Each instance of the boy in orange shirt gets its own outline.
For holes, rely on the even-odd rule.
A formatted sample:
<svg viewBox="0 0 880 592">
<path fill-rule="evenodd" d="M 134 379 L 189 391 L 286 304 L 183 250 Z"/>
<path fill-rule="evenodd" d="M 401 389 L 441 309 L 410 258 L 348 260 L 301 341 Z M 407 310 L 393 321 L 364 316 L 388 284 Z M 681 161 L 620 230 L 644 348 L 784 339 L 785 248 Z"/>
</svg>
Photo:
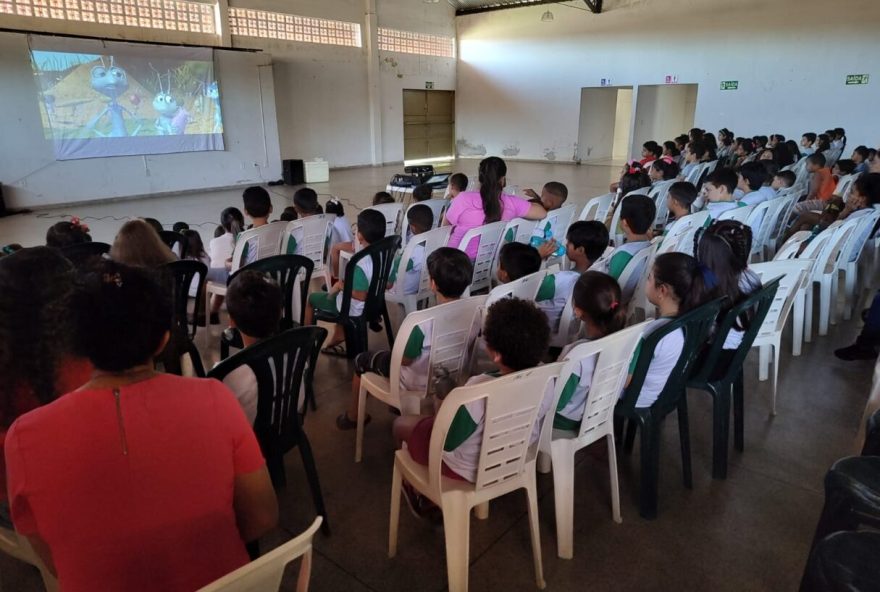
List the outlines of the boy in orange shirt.
<svg viewBox="0 0 880 592">
<path fill-rule="evenodd" d="M 798 215 L 815 210 L 821 211 L 824 207 L 825 203 L 834 193 L 837 182 L 834 178 L 830 169 L 826 166 L 826 159 L 823 154 L 817 152 L 807 158 L 807 169 L 811 174 L 810 187 L 806 199 L 795 206 L 794 213 Z"/>
</svg>

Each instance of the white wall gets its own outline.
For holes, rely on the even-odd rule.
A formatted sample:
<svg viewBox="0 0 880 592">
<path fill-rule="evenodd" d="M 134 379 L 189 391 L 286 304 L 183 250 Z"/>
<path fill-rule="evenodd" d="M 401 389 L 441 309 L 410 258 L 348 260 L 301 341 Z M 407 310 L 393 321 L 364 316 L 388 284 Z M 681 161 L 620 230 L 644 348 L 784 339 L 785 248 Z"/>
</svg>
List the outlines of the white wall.
<svg viewBox="0 0 880 592">
<path fill-rule="evenodd" d="M 673 138 L 694 127 L 694 110 L 698 90 L 697 85 L 641 85 L 638 90 L 638 96 L 632 133 L 633 138 L 630 153 L 631 158 L 641 158 L 642 145 L 651 139 L 660 142 Z"/>
<path fill-rule="evenodd" d="M 578 140 L 577 150 L 579 159 L 585 161 L 612 158 L 615 129 L 618 90 L 613 88 L 583 88 L 581 94 Z"/>
<path fill-rule="evenodd" d="M 633 88 L 619 88 L 617 96 L 617 102 L 615 114 L 615 123 L 612 153 L 612 158 L 620 160 L 627 158 L 630 142 L 632 127 Z"/>
<path fill-rule="evenodd" d="M 880 21 L 880 2 L 865 0 L 830 2 L 823 0 L 606 0 L 606 11 L 598 15 L 561 5 L 520 8 L 457 18 L 460 55 L 457 84 L 457 139 L 461 155 L 499 154 L 512 143 L 518 146 L 517 158 L 572 161 L 577 140 L 580 88 L 599 86 L 601 78 L 610 78 L 615 86 L 663 84 L 667 75 L 678 76 L 679 83 L 699 83 L 695 125 L 714 131 L 726 126 L 739 135 L 779 132 L 799 139 L 801 132 L 839 126 L 847 127 L 850 144 L 876 145 L 880 137 L 880 118 L 874 117 L 880 82 L 879 49 L 876 24 Z M 846 87 L 844 81 L 847 73 L 871 73 L 870 85 Z M 719 91 L 721 80 L 739 80 L 739 91 Z M 554 22 L 541 22 L 540 17 L 549 8 L 555 14 Z M 568 3 L 583 8 L 583 2 Z"/>
<path fill-rule="evenodd" d="M 0 127 L 3 139 L 0 143 L 0 183 L 4 183 L 4 196 L 8 206 L 18 208 L 146 195 L 265 182 L 280 177 L 280 163 L 271 59 L 268 55 L 240 52 L 216 51 L 217 76 L 222 83 L 225 151 L 55 161 L 53 145 L 43 137 L 36 87 L 31 68 L 26 35 L 10 33 L 0 33 Z"/>
</svg>

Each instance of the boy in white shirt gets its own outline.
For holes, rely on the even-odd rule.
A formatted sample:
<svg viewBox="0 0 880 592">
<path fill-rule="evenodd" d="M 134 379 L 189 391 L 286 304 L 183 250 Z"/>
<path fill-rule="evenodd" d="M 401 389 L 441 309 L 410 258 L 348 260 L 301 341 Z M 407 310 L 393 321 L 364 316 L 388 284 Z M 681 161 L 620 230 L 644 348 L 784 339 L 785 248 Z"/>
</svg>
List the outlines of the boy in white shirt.
<svg viewBox="0 0 880 592">
<path fill-rule="evenodd" d="M 226 301 L 230 319 L 230 327 L 238 329 L 245 347 L 249 347 L 275 334 L 278 330 L 282 312 L 282 296 L 280 288 L 276 282 L 267 275 L 259 272 L 246 270 L 236 275 L 228 287 Z M 256 377 L 248 365 L 242 365 L 227 375 L 223 381 L 236 396 L 249 422 L 253 424 L 257 414 L 258 402 L 258 386 Z"/>
<path fill-rule="evenodd" d="M 419 244 L 414 250 L 405 270 L 404 283 L 404 295 L 418 294 L 419 289 L 419 282 L 425 258 L 425 247 Z M 433 211 L 427 205 L 415 205 L 407 210 L 408 229 L 410 237 L 421 234 L 430 230 L 433 224 Z M 397 281 L 398 270 L 400 263 L 401 253 L 395 257 L 392 267 L 387 289 L 391 289 Z"/>
<path fill-rule="evenodd" d="M 473 269 L 471 261 L 463 251 L 448 247 L 441 247 L 433 252 L 426 260 L 432 289 L 436 295 L 438 305 L 458 300 L 471 283 Z M 418 325 L 410 335 L 405 348 L 400 371 L 401 389 L 411 391 L 423 391 L 428 387 L 429 357 L 433 322 Z M 341 430 L 354 429 L 357 425 L 358 401 L 361 377 L 364 373 L 373 372 L 384 377 L 390 377 L 392 360 L 390 350 L 360 353 L 355 359 L 355 374 L 352 380 L 352 398 L 348 409 L 336 418 L 337 428 Z M 365 426 L 371 419 L 368 414 L 365 418 Z"/>
<path fill-rule="evenodd" d="M 524 243 L 510 242 L 501 247 L 498 257 L 499 262 L 496 274 L 498 279 L 503 285 L 539 271 L 541 267 L 541 258 L 537 249 Z"/>
<path fill-rule="evenodd" d="M 769 199 L 769 195 L 761 190 L 767 180 L 767 174 L 763 164 L 758 161 L 754 161 L 742 165 L 738 174 L 737 188 L 741 190 L 743 194 L 739 201 L 742 205 L 757 205 Z"/>
<path fill-rule="evenodd" d="M 815 143 L 817 139 L 817 134 L 812 132 L 808 132 L 803 134 L 800 143 L 802 156 L 809 156 L 815 152 L 814 142 Z"/>
<path fill-rule="evenodd" d="M 537 306 L 547 315 L 550 332 L 556 332 L 564 308 L 579 277 L 601 258 L 609 244 L 609 234 L 607 228 L 600 221 L 580 221 L 572 224 L 567 231 L 566 239 L 566 256 L 573 264 L 573 270 L 564 270 L 548 274 L 543 280 L 536 297 Z"/>
<path fill-rule="evenodd" d="M 546 259 L 552 256 L 559 257 L 565 254 L 565 246 L 556 241 L 551 223 L 550 216 L 538 222 L 533 231 L 529 244 L 539 250 L 542 259 Z M 540 196 L 532 189 L 526 189 L 522 192 L 533 201 L 538 200 L 547 212 L 559 209 L 567 201 L 568 189 L 563 183 L 552 181 L 544 185 Z M 511 241 L 513 237 L 506 237 L 507 242 Z"/>
<path fill-rule="evenodd" d="M 618 280 L 631 259 L 643 249 L 649 247 L 652 239 L 652 227 L 656 214 L 656 206 L 653 199 L 645 195 L 635 194 L 625 198 L 621 205 L 620 224 L 625 236 L 625 242 L 621 245 L 617 245 L 610 255 L 602 258 L 593 265 L 592 269 L 607 273 Z"/>
<path fill-rule="evenodd" d="M 317 194 L 312 188 L 304 187 L 296 191 L 293 197 L 293 206 L 297 215 L 297 219 L 306 218 L 321 213 L 321 207 L 319 204 Z M 294 230 L 288 242 L 287 247 L 286 254 L 291 254 L 302 255 L 303 230 L 301 226 Z"/>
<path fill-rule="evenodd" d="M 708 176 L 704 184 L 706 194 L 706 198 L 709 202 L 706 207 L 709 213 L 711 219 L 717 219 L 722 213 L 739 207 L 734 198 L 734 192 L 738 183 L 738 176 L 733 170 L 725 168 L 716 170 Z"/>
</svg>

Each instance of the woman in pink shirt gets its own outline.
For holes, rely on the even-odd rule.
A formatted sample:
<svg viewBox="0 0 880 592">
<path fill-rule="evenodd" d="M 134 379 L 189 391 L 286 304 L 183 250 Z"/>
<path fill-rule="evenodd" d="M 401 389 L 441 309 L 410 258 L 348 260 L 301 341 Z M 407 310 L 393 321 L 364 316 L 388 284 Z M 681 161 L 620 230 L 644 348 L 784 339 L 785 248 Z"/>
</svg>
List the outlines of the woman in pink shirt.
<svg viewBox="0 0 880 592">
<path fill-rule="evenodd" d="M 546 210 L 538 203 L 533 203 L 517 197 L 502 193 L 506 183 L 507 166 L 501 158 L 492 156 L 482 160 L 479 167 L 480 190 L 461 193 L 455 197 L 445 215 L 444 224 L 452 224 L 454 228 L 447 246 L 461 248 L 461 240 L 468 231 L 479 226 L 499 221 L 507 221 L 517 217 L 532 220 L 542 220 L 546 215 Z M 478 246 L 477 241 L 470 241 L 463 249 L 473 261 L 476 257 Z"/>
<path fill-rule="evenodd" d="M 105 590 L 191 592 L 249 562 L 244 543 L 257 539 L 277 523 L 277 502 L 257 440 L 233 394 L 221 382 L 156 373 L 152 360 L 167 344 L 172 315 L 167 295 L 149 271 L 108 261 L 85 276 L 70 305 L 75 351 L 87 357 L 95 367 L 89 381 L 78 389 L 20 417 L 7 432 L 5 449 L 10 507 L 16 530 L 27 538 L 66 592 Z"/>
</svg>

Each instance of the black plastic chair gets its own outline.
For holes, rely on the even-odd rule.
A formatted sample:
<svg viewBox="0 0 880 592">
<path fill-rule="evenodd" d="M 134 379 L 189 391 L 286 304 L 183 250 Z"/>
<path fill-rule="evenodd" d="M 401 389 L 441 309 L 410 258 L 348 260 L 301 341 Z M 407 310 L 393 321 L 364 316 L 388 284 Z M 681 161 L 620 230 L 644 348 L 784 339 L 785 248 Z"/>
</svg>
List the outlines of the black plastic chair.
<svg viewBox="0 0 880 592">
<path fill-rule="evenodd" d="M 368 342 L 367 328 L 369 324 L 383 319 L 389 343 L 389 347 L 393 347 L 394 337 L 385 301 L 385 292 L 395 256 L 401 245 L 401 238 L 397 234 L 384 238 L 354 254 L 346 266 L 341 311 L 337 314 L 315 310 L 316 319 L 342 324 L 345 331 L 347 358 L 353 358 L 358 354 L 367 350 Z M 352 318 L 348 313 L 351 304 L 354 273 L 358 263 L 367 256 L 372 259 L 372 275 L 362 315 Z"/>
<path fill-rule="evenodd" d="M 184 366 L 182 360 L 183 356 L 188 356 L 192 365 L 193 374 L 197 377 L 204 378 L 206 374 L 199 350 L 192 340 L 178 327 L 173 327 L 169 341 L 162 353 L 156 358 L 156 362 L 160 363 L 164 372 L 181 376 L 184 375 Z"/>
<path fill-rule="evenodd" d="M 880 555 L 880 532 L 836 532 L 821 540 L 813 550 L 808 561 L 799 592 L 877 592 L 880 588 L 880 564 L 877 560 Z"/>
<path fill-rule="evenodd" d="M 876 410 L 867 420 L 865 441 L 861 453 L 862 456 L 880 456 L 880 410 Z"/>
<path fill-rule="evenodd" d="M 833 532 L 842 531 L 854 531 L 863 525 L 880 530 L 880 457 L 870 456 L 855 456 L 841 459 L 834 463 L 826 475 L 824 483 L 825 491 L 825 503 L 816 530 L 813 542 L 814 545 Z"/>
<path fill-rule="evenodd" d="M 179 258 L 184 260 L 187 256 L 187 248 L 188 242 L 185 236 L 177 232 L 166 230 L 162 230 L 159 234 L 161 239 L 168 247 L 168 248 L 173 250 L 176 244 L 180 244 L 179 251 Z"/>
<path fill-rule="evenodd" d="M 110 251 L 111 245 L 101 242 L 88 242 L 86 243 L 81 243 L 68 246 L 61 249 L 62 254 L 78 268 L 88 266 L 101 258 Z"/>
<path fill-rule="evenodd" d="M 306 409 L 300 414 L 299 410 L 301 389 L 305 391 L 307 399 L 313 391 L 314 372 L 321 345 L 328 334 L 322 327 L 311 326 L 292 329 L 253 345 L 224 360 L 208 373 L 209 377 L 221 380 L 235 369 L 246 365 L 254 372 L 258 386 L 258 401 L 254 430 L 264 455 L 273 484 L 278 488 L 286 485 L 284 454 L 298 446 L 317 513 L 323 517 L 322 531 L 328 535 L 330 530 L 310 443 L 302 427 Z"/>
<path fill-rule="evenodd" d="M 636 429 L 640 430 L 641 459 L 640 496 L 640 515 L 647 520 L 657 516 L 658 494 L 660 431 L 663 420 L 673 411 L 678 410 L 678 415 L 683 471 L 683 480 L 685 487 L 692 488 L 692 477 L 687 404 L 687 398 L 683 396 L 687 372 L 707 338 L 721 308 L 723 299 L 718 299 L 697 308 L 660 326 L 643 338 L 632 378 L 615 408 L 616 424 L 619 433 L 623 419 L 629 420 L 624 449 L 628 454 L 632 450 Z M 681 355 L 657 401 L 651 407 L 643 408 L 635 407 L 657 345 L 662 338 L 679 329 L 684 330 L 685 338 Z"/>
<path fill-rule="evenodd" d="M 305 306 L 307 299 L 309 286 L 315 263 L 307 257 L 296 255 L 277 255 L 258 260 L 239 269 L 229 277 L 228 284 L 240 273 L 246 270 L 262 272 L 273 278 L 280 286 L 282 293 L 282 316 L 279 329 L 283 331 L 302 325 L 304 320 Z M 229 355 L 230 348 L 242 349 L 244 345 L 240 334 L 236 329 L 232 328 L 222 333 L 220 343 L 221 359 L 226 359 Z M 299 318 L 294 318 L 293 301 L 293 292 L 298 277 L 300 281 L 300 298 L 301 308 Z"/>
<path fill-rule="evenodd" d="M 167 276 L 167 280 L 170 285 L 173 309 L 173 317 L 175 326 L 180 328 L 190 339 L 194 339 L 197 329 L 197 318 L 204 309 L 205 287 L 207 279 L 207 267 L 204 263 L 193 260 L 177 260 L 164 265 L 160 268 Z M 188 307 L 190 286 L 196 277 L 197 286 L 191 322 L 188 315 Z"/>
<path fill-rule="evenodd" d="M 716 479 L 725 479 L 727 475 L 730 422 L 731 394 L 734 418 L 734 443 L 738 451 L 744 451 L 743 365 L 751 347 L 771 306 L 781 278 L 777 278 L 768 282 L 726 313 L 702 361 L 694 365 L 687 382 L 687 387 L 709 392 L 713 399 L 713 463 L 712 476 Z M 744 333 L 741 344 L 731 356 L 723 357 L 723 344 L 728 334 L 734 327 L 737 317 L 750 310 L 754 311 L 749 327 Z"/>
</svg>

